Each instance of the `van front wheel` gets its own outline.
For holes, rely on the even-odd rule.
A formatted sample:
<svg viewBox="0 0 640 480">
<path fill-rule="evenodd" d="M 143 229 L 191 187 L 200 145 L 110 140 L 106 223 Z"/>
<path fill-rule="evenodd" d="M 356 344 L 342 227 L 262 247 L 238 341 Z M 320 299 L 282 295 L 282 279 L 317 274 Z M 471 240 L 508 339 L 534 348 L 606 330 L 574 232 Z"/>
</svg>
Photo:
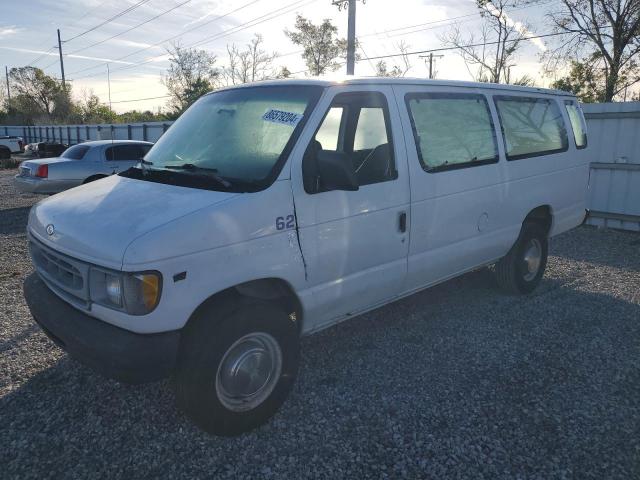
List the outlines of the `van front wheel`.
<svg viewBox="0 0 640 480">
<path fill-rule="evenodd" d="M 227 436 L 236 435 L 257 427 L 268 421 L 286 399 L 297 374 L 299 359 L 299 336 L 297 328 L 286 313 L 278 307 L 266 302 L 246 303 L 241 302 L 236 308 L 207 308 L 195 317 L 185 329 L 176 376 L 177 403 L 197 426 L 210 433 Z M 227 318 L 219 318 L 220 313 Z"/>
<path fill-rule="evenodd" d="M 500 260 L 495 266 L 495 273 L 498 285 L 504 290 L 510 293 L 521 294 L 531 293 L 539 284 L 546 268 L 548 252 L 548 238 L 544 229 L 536 223 L 525 223 L 516 242 L 507 255 Z"/>
</svg>

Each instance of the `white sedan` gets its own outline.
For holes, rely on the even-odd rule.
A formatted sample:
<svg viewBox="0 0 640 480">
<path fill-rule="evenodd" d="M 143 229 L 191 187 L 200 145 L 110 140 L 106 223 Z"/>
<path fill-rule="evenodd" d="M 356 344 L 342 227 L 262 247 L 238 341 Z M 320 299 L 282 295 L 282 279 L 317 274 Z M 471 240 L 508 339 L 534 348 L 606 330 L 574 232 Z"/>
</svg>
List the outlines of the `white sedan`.
<svg viewBox="0 0 640 480">
<path fill-rule="evenodd" d="M 127 170 L 141 161 L 153 144 L 149 142 L 126 140 L 103 140 L 101 141 L 91 141 L 75 145 L 64 151 L 60 157 L 24 161 L 20 166 L 19 174 L 15 178 L 14 183 L 20 192 L 52 194 L 120 172 Z"/>
</svg>

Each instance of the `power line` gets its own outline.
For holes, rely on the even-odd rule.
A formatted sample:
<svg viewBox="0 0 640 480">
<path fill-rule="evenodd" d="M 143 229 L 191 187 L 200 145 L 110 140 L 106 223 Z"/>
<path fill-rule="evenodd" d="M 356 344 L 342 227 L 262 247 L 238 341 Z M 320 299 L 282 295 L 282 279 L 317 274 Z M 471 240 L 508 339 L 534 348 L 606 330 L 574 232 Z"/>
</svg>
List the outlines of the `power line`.
<svg viewBox="0 0 640 480">
<path fill-rule="evenodd" d="M 267 14 L 255 18 L 242 24 L 236 26 L 209 37 L 207 37 L 197 42 L 187 46 L 184 48 L 193 48 L 210 42 L 239 32 L 246 29 L 276 18 L 289 13 L 299 7 L 305 6 L 319 0 L 308 0 L 305 4 L 305 0 L 298 0 Z M 164 55 L 152 57 L 144 61 L 124 66 L 113 71 L 120 71 L 138 67 L 150 63 Z M 77 79 L 90 78 L 101 75 L 103 73 L 96 73 L 75 78 Z M 118 60 L 125 58 L 121 56 Z"/>
<path fill-rule="evenodd" d="M 70 24 L 65 24 L 64 27 L 71 27 L 76 24 L 80 21 L 85 18 L 91 13 L 104 5 L 109 0 L 105 0 L 98 5 L 86 11 L 82 16 L 78 18 Z M 27 66 L 34 65 L 47 56 L 57 48 L 52 46 L 50 49 L 36 57 L 32 60 L 26 64 Z M 41 47 L 47 44 L 45 44 L 38 48 L 43 48 Z M 47 66 L 43 68 L 48 68 Z M 48 65 L 51 66 L 52 64 Z"/>
<path fill-rule="evenodd" d="M 521 38 L 517 38 L 504 40 L 487 42 L 472 44 L 461 46 L 442 47 L 425 50 L 410 52 L 400 53 L 370 57 L 360 59 L 357 61 L 369 60 L 373 60 L 396 57 L 406 55 L 414 55 L 426 53 L 445 51 L 456 50 L 464 48 L 479 47 L 483 46 L 517 42 L 563 35 L 576 32 L 554 32 L 546 34 L 526 36 Z"/>
<path fill-rule="evenodd" d="M 391 37 L 403 36 L 421 32 L 440 28 L 451 25 L 456 23 L 455 20 L 472 17 L 474 17 L 459 23 L 465 23 L 479 19 L 479 12 L 476 12 L 460 16 L 423 23 L 376 32 L 372 32 L 358 36 L 361 37 L 377 36 L 389 33 L 393 33 L 417 27 L 421 27 L 426 25 L 435 25 L 426 27 L 412 30 L 408 32 L 393 34 Z M 503 12 L 506 14 L 523 10 L 536 6 L 542 6 L 553 2 L 555 0 L 537 0 L 537 1 L 521 7 L 513 9 L 508 12 Z M 436 25 L 437 23 L 443 23 L 440 25 Z"/>
<path fill-rule="evenodd" d="M 371 36 L 376 36 L 388 33 L 391 33 L 412 28 L 435 24 L 445 22 L 451 22 L 455 20 L 470 17 L 475 17 L 479 16 L 477 10 L 476 12 L 469 14 L 438 20 L 417 24 L 385 30 L 378 32 L 372 32 L 360 35 L 358 35 L 359 38 L 363 38 Z"/>
<path fill-rule="evenodd" d="M 36 57 L 32 60 L 25 65 L 29 66 L 33 65 L 46 57 L 50 55 L 48 54 L 52 52 L 57 48 L 55 47 L 51 47 L 50 49 Z"/>
<path fill-rule="evenodd" d="M 396 57 L 406 55 L 413 55 L 443 51 L 461 49 L 462 47 L 444 47 L 427 50 L 416 51 L 412 52 L 402 52 L 394 54 L 367 57 L 356 59 L 356 62 L 376 60 L 380 59 Z M 563 35 L 575 32 L 555 32 L 551 33 L 533 36 L 529 36 L 523 39 L 517 39 L 505 40 L 510 43 L 513 42 Z M 128 103 L 138 101 L 161 99 L 170 97 L 170 95 L 163 95 L 165 96 L 143 98 L 118 101 L 111 103 Z M 487 45 L 503 44 L 506 41 L 502 40 L 500 41 L 494 41 L 475 44 L 464 46 L 467 47 L 477 47 Z M 291 73 L 291 75 L 295 75 L 309 72 L 309 69 L 303 70 Z M 338 63 L 338 67 L 346 64 L 346 62 Z"/>
<path fill-rule="evenodd" d="M 80 17 L 68 24 L 63 25 L 63 27 L 70 28 L 71 28 L 92 13 L 100 8 L 110 0 L 104 0 L 99 4 L 94 7 L 89 9 Z"/>
<path fill-rule="evenodd" d="M 230 15 L 255 4 L 263 0 L 252 0 L 241 6 L 222 15 L 217 16 L 210 20 L 191 29 L 184 30 L 178 34 L 162 40 L 156 43 L 140 49 L 111 61 L 119 61 L 157 46 L 182 36 L 187 33 L 190 33 L 214 22 L 222 19 Z M 71 75 L 100 67 L 103 64 L 99 64 L 75 71 L 70 74 Z"/>
<path fill-rule="evenodd" d="M 166 95 L 162 96 L 152 97 L 133 99 L 117 101 L 110 102 L 114 104 L 121 103 L 127 103 L 139 101 L 153 100 L 160 99 L 168 98 L 172 95 Z"/>
<path fill-rule="evenodd" d="M 565 32 L 555 32 L 538 35 L 532 35 L 521 38 L 517 38 L 505 40 L 485 42 L 460 46 L 442 47 L 410 52 L 402 52 L 391 54 L 366 57 L 368 56 L 356 59 L 357 62 L 376 60 L 403 56 L 416 55 L 427 53 L 432 53 L 445 51 L 458 50 L 464 48 L 477 47 L 524 41 L 552 37 L 575 33 L 576 32 L 563 31 Z M 309 72 L 309 68 L 291 73 L 291 75 L 295 75 Z M 342 62 L 337 64 L 338 67 L 346 64 L 346 62 Z M 610 28 L 606 25 L 600 28 Z"/>
<path fill-rule="evenodd" d="M 99 24 L 84 31 L 64 41 L 69 42 L 75 39 L 85 35 L 121 17 L 134 10 L 140 6 L 144 4 L 149 2 L 151 0 L 140 0 L 135 4 L 120 12 L 107 19 Z"/>
<path fill-rule="evenodd" d="M 110 37 L 81 48 L 72 51 L 67 54 L 68 55 L 74 54 L 88 49 L 104 43 L 123 35 L 134 30 L 175 10 L 186 4 L 191 2 L 193 0 L 187 0 L 183 2 L 150 18 L 145 21 L 138 24 Z"/>
<path fill-rule="evenodd" d="M 187 47 L 187 48 L 191 48 L 203 45 L 219 39 L 247 29 L 282 16 L 295 10 L 316 2 L 317 0 L 297 0 L 289 4 L 265 14 L 226 30 L 205 38 Z"/>
</svg>

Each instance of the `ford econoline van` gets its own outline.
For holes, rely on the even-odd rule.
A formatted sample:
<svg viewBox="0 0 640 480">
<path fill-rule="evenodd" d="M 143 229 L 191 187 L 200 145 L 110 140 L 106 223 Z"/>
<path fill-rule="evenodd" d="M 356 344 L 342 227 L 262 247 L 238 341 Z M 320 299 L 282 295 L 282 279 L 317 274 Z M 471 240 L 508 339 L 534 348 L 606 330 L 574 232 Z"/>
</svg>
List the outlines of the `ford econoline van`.
<svg viewBox="0 0 640 480">
<path fill-rule="evenodd" d="M 494 265 L 497 284 L 512 294 L 530 294 L 540 282 L 547 262 L 549 238 L 580 225 L 584 218 L 589 169 L 586 157 L 587 132 L 577 99 L 564 92 L 515 86 L 412 79 L 350 79 L 342 81 L 304 80 L 273 81 L 220 90 L 203 96 L 183 114 L 134 168 L 40 201 L 29 213 L 28 239 L 35 272 L 24 281 L 25 297 L 34 318 L 48 336 L 73 357 L 112 378 L 134 383 L 174 376 L 178 405 L 205 431 L 230 436 L 253 428 L 267 421 L 285 400 L 298 371 L 300 337 L 480 267 Z"/>
</svg>

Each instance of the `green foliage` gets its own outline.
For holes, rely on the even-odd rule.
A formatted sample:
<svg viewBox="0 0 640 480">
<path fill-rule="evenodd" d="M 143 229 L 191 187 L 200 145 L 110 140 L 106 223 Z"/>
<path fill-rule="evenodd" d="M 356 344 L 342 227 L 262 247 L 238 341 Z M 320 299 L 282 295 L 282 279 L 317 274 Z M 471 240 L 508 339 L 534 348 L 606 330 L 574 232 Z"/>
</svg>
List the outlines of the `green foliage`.
<svg viewBox="0 0 640 480">
<path fill-rule="evenodd" d="M 576 95 L 581 102 L 586 103 L 604 102 L 606 99 L 605 75 L 595 67 L 593 62 L 587 61 L 582 62 L 572 61 L 569 73 L 568 75 L 557 80 L 551 84 L 551 88 L 570 92 Z"/>
<path fill-rule="evenodd" d="M 402 41 L 397 45 L 397 49 L 401 52 L 400 59 L 402 65 L 394 64 L 390 70 L 385 60 L 380 60 L 375 67 L 375 75 L 379 77 L 404 77 L 412 67 L 408 53 L 411 47 L 406 42 Z"/>
<path fill-rule="evenodd" d="M 571 62 L 571 70 L 568 76 L 557 81 L 557 86 L 577 94 L 584 101 L 613 101 L 623 95 L 628 88 L 640 82 L 640 67 L 637 62 L 637 58 L 640 53 L 640 0 L 618 0 L 614 1 L 594 0 L 557 0 L 557 10 L 550 14 L 550 18 L 558 32 L 568 34 L 557 49 L 551 50 L 547 56 L 550 62 L 565 62 L 568 58 L 579 60 Z"/>
<path fill-rule="evenodd" d="M 81 121 L 80 123 L 85 123 L 89 124 L 94 123 L 114 123 L 117 119 L 117 114 L 110 109 L 109 107 L 101 103 L 99 98 L 94 94 L 90 94 L 79 106 Z"/>
<path fill-rule="evenodd" d="M 278 72 L 275 78 L 280 79 L 285 79 L 290 78 L 292 74 L 290 70 L 285 66 L 282 66 Z"/>
<path fill-rule="evenodd" d="M 168 90 L 170 95 L 169 106 L 173 114 L 179 115 L 201 96 L 208 92 L 213 90 L 220 76 L 220 70 L 215 66 L 217 57 L 204 50 L 184 48 L 175 44 L 172 49 L 168 49 L 170 66 L 162 81 Z"/>
<path fill-rule="evenodd" d="M 9 78 L 12 94 L 11 100 L 7 102 L 7 112 L 9 117 L 19 119 L 20 123 L 31 124 L 40 121 L 50 121 L 62 118 L 70 111 L 70 101 L 68 91 L 71 87 L 67 85 L 67 92 L 65 92 L 62 83 L 56 79 L 45 74 L 41 69 L 33 67 L 12 68 L 9 72 Z"/>
<path fill-rule="evenodd" d="M 133 110 L 122 114 L 118 114 L 115 123 L 130 123 L 153 122 L 170 120 L 174 120 L 176 118 L 161 112 L 153 112 L 148 110 L 142 111 Z"/>
<path fill-rule="evenodd" d="M 345 58 L 347 50 L 347 39 L 337 38 L 338 28 L 333 25 L 329 19 L 324 19 L 322 23 L 318 25 L 313 24 L 311 21 L 297 14 L 294 31 L 285 30 L 285 33 L 293 43 L 303 48 L 302 55 L 305 61 L 310 74 L 316 76 L 324 74 L 330 71 L 335 71 L 340 65 L 336 60 L 339 58 Z"/>
<path fill-rule="evenodd" d="M 399 66 L 395 65 L 390 69 L 388 68 L 387 64 L 384 60 L 380 60 L 376 65 L 375 72 L 375 76 L 382 77 L 402 77 L 402 72 Z"/>
</svg>

